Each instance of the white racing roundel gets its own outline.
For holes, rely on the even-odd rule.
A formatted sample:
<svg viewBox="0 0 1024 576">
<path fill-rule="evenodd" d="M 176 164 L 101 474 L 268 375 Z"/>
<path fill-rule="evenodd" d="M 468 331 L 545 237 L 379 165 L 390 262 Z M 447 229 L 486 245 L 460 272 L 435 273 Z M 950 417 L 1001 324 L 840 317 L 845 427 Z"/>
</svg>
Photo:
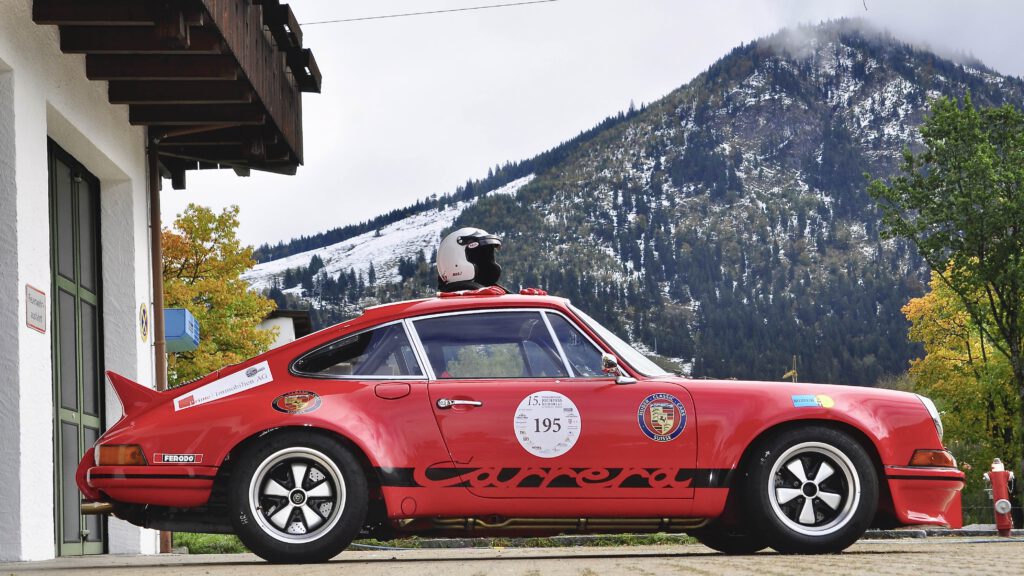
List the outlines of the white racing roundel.
<svg viewBox="0 0 1024 576">
<path fill-rule="evenodd" d="M 549 391 L 541 391 L 530 394 L 521 401 L 514 416 L 514 427 L 517 440 L 526 451 L 541 458 L 554 458 L 567 453 L 575 444 L 581 432 L 581 417 L 574 403 L 567 397 L 557 392 Z"/>
</svg>

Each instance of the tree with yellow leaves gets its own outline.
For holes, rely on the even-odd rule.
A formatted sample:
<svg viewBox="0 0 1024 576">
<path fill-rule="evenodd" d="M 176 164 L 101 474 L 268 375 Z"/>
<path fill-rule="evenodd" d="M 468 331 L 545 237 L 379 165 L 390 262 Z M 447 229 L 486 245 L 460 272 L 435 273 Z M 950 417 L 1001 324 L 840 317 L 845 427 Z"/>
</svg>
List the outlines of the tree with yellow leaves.
<svg viewBox="0 0 1024 576">
<path fill-rule="evenodd" d="M 251 290 L 239 276 L 254 264 L 251 247 L 242 246 L 236 237 L 238 206 L 232 206 L 217 214 L 205 207 L 190 204 L 176 219 L 172 230 L 164 229 L 162 235 L 165 306 L 187 308 L 199 322 L 201 333 L 200 346 L 194 351 L 168 355 L 168 379 L 170 386 L 180 385 L 225 366 L 236 363 L 266 351 L 275 339 L 275 332 L 261 329 L 257 325 L 276 307 L 273 301 Z"/>
<path fill-rule="evenodd" d="M 941 411 L 945 432 L 945 443 L 962 463 L 985 470 L 994 457 L 999 457 L 1017 469 L 1022 431 L 1016 424 L 1020 421 L 1021 406 L 1014 384 L 1013 372 L 1008 357 L 987 338 L 994 330 L 983 330 L 974 321 L 960 298 L 938 274 L 932 274 L 931 289 L 924 297 L 912 299 L 902 309 L 911 324 L 909 338 L 924 343 L 926 357 L 912 361 L 910 371 L 915 391 L 933 399 Z M 981 489 L 981 475 L 968 473 L 968 493 L 979 494 Z"/>
</svg>

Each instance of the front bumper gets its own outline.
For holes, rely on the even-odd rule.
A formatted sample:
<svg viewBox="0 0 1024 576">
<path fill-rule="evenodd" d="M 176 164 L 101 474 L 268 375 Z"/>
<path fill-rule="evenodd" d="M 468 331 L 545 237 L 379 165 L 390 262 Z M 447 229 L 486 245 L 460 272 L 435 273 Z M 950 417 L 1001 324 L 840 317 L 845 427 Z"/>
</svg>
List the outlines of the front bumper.
<svg viewBox="0 0 1024 576">
<path fill-rule="evenodd" d="M 94 466 L 93 449 L 89 449 L 83 458 L 76 473 L 76 479 L 80 489 L 87 499 L 93 501 L 109 501 L 121 503 L 146 504 L 187 508 L 203 505 L 208 501 L 217 471 L 217 467 L 184 465 L 146 466 Z"/>
<path fill-rule="evenodd" d="M 951 468 L 936 468 L 893 466 L 885 466 L 885 474 L 893 501 L 894 512 L 899 522 L 912 525 L 940 525 L 955 528 L 962 528 L 961 492 L 965 482 L 964 472 Z"/>
</svg>

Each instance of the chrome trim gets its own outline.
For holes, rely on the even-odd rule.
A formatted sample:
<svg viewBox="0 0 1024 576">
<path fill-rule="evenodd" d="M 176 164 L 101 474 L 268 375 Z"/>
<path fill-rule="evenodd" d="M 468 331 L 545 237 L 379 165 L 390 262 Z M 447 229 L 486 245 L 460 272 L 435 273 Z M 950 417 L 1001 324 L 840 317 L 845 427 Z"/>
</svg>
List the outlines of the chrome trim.
<svg viewBox="0 0 1024 576">
<path fill-rule="evenodd" d="M 406 318 L 401 321 L 406 325 L 407 334 L 410 335 L 410 342 L 412 343 L 414 350 L 420 361 L 421 368 L 424 372 L 428 381 L 435 381 L 436 377 L 424 347 L 414 326 L 411 319 Z"/>
<path fill-rule="evenodd" d="M 550 321 L 547 316 L 547 310 L 542 310 L 541 315 L 548 330 L 550 336 L 556 347 L 568 375 L 568 378 L 575 378 L 575 374 L 570 362 L 569 364 L 567 357 L 556 334 Z"/>
</svg>

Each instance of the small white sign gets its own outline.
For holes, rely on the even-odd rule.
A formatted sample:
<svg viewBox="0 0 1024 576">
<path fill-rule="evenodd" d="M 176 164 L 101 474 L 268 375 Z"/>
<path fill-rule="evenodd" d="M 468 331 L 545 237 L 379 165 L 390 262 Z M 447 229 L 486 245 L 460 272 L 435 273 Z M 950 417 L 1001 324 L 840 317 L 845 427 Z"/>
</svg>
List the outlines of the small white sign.
<svg viewBox="0 0 1024 576">
<path fill-rule="evenodd" d="M 181 410 L 193 407 L 235 394 L 274 381 L 267 360 L 260 363 L 209 383 L 193 390 L 174 399 L 175 412 Z"/>
<path fill-rule="evenodd" d="M 42 333 L 46 333 L 46 296 L 44 292 L 30 285 L 26 284 L 26 322 L 28 327 Z"/>
<path fill-rule="evenodd" d="M 523 448 L 533 455 L 543 458 L 554 458 L 567 453 L 575 444 L 581 432 L 581 416 L 573 402 L 567 397 L 557 392 L 549 391 L 541 391 L 529 395 L 522 400 L 516 411 L 514 418 L 514 429 L 517 439 Z"/>
</svg>

